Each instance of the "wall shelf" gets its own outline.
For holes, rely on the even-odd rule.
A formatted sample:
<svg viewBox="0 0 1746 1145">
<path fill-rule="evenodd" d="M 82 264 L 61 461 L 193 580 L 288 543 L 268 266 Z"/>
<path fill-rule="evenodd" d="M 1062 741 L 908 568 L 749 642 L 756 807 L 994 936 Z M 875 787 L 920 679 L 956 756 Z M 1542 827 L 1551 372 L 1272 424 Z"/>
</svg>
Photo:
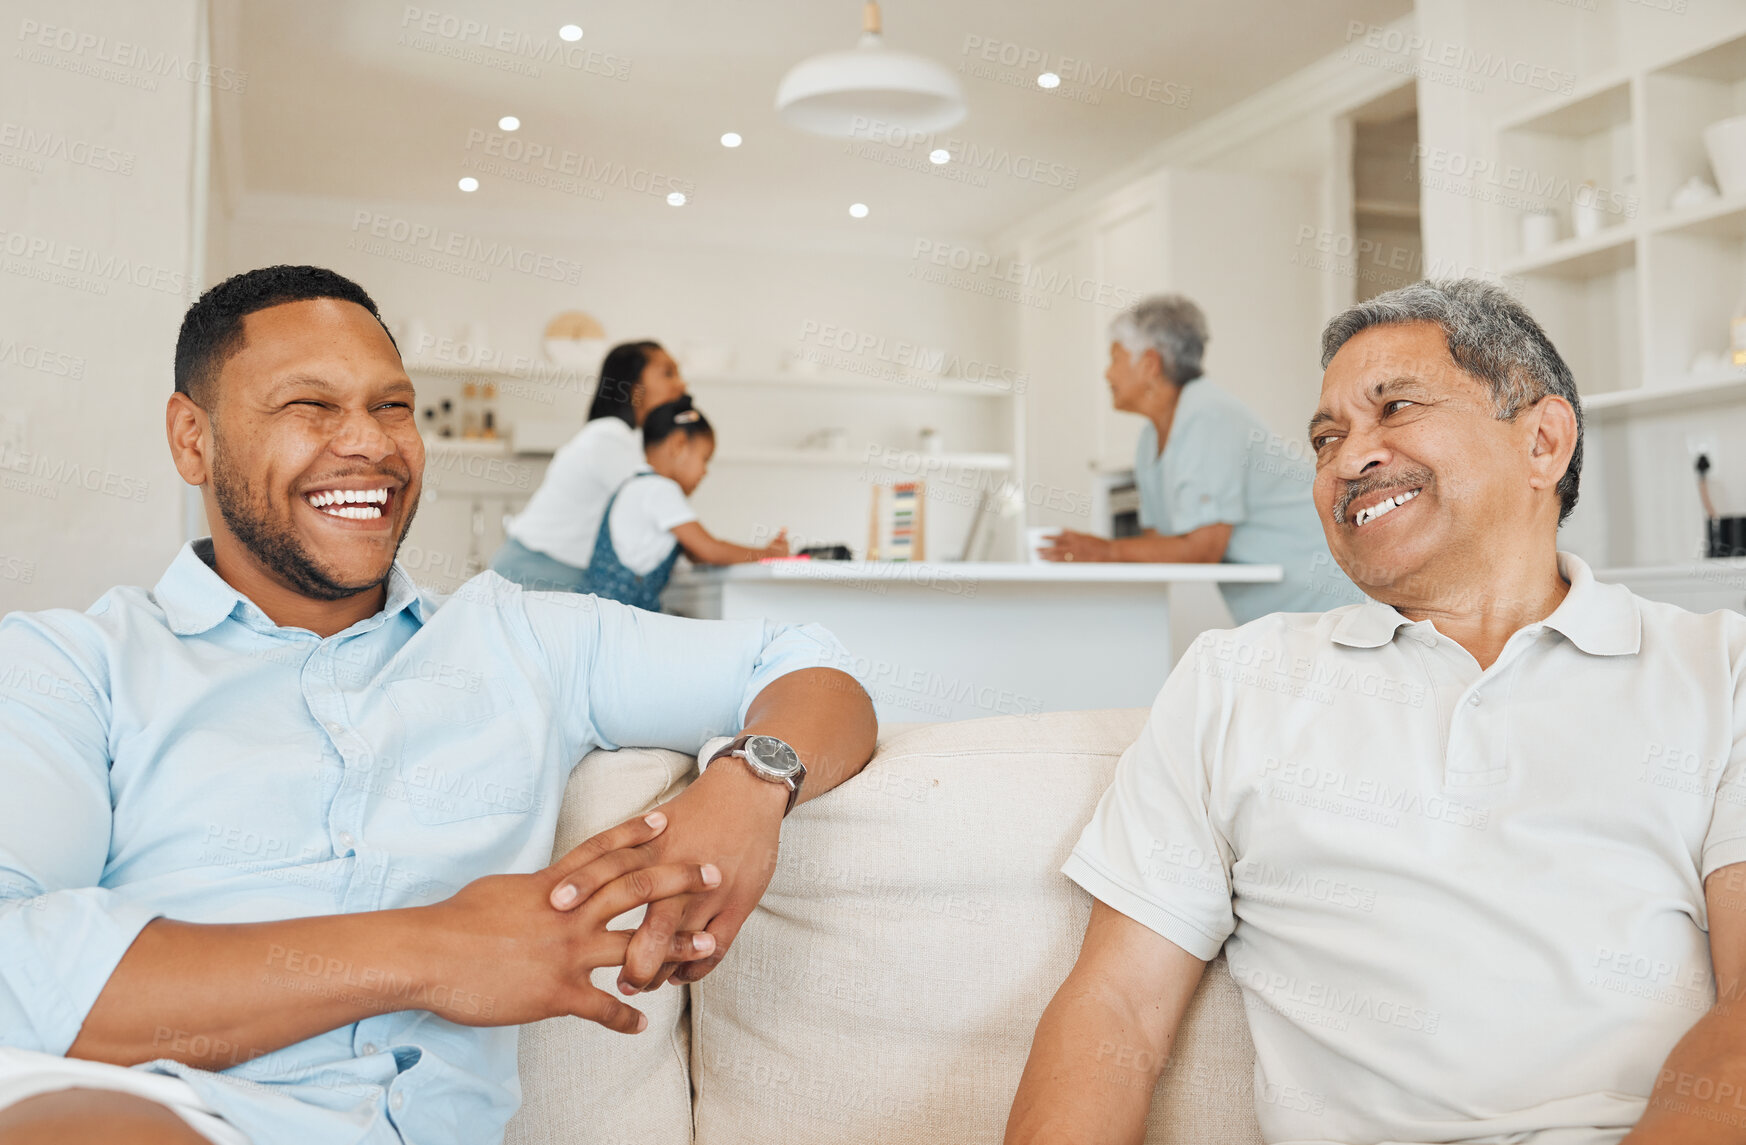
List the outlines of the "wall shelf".
<svg viewBox="0 0 1746 1145">
<path fill-rule="evenodd" d="M 1417 223 L 1420 219 L 1421 213 L 1418 203 L 1413 202 L 1370 199 L 1355 201 L 1354 206 L 1354 213 L 1359 216 L 1364 216 L 1380 220 L 1397 220 L 1403 222 Z"/>
<path fill-rule="evenodd" d="M 1736 240 L 1746 236 L 1746 196 L 1728 196 L 1660 216 L 1650 224 L 1650 232 L 1658 234 L 1688 233 L 1702 237 Z"/>
<path fill-rule="evenodd" d="M 1662 413 L 1732 400 L 1746 395 L 1746 370 L 1738 374 L 1699 380 L 1688 380 L 1659 385 L 1585 396 L 1582 402 L 1585 415 L 1604 417 L 1618 414 L 1639 413 Z"/>
<path fill-rule="evenodd" d="M 1636 234 L 1635 226 L 1621 225 L 1605 229 L 1596 235 L 1562 240 L 1549 247 L 1506 263 L 1502 269 L 1505 275 L 1546 274 L 1572 278 L 1584 278 L 1614 273 L 1633 264 L 1635 254 L 1633 244 Z"/>
<path fill-rule="evenodd" d="M 716 388 L 779 388 L 813 392 L 821 395 L 872 394 L 884 397 L 934 397 L 938 396 L 1004 398 L 1023 394 L 1025 386 L 1022 379 L 1010 384 L 993 381 L 986 382 L 929 375 L 907 375 L 889 378 L 857 375 L 827 374 L 810 375 L 773 372 L 758 374 L 700 374 L 687 378 L 689 386 L 707 391 Z"/>
<path fill-rule="evenodd" d="M 868 458 L 865 448 L 840 451 L 781 449 L 718 452 L 713 459 L 716 464 L 811 467 L 856 467 L 879 463 Z M 1003 453 L 961 453 L 927 454 L 910 452 L 902 454 L 903 463 L 889 468 L 889 472 L 898 480 L 915 477 L 923 479 L 942 468 L 1005 471 L 1012 469 L 1013 456 Z M 910 459 L 918 459 L 915 472 L 909 466 Z"/>
</svg>

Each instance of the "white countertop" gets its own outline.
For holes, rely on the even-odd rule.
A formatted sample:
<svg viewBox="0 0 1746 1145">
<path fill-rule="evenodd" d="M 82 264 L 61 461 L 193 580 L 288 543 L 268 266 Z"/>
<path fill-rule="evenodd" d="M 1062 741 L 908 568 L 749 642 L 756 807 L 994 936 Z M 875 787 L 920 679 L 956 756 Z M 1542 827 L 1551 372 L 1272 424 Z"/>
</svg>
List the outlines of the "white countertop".
<svg viewBox="0 0 1746 1145">
<path fill-rule="evenodd" d="M 943 581 L 967 580 L 1046 584 L 1079 583 L 1162 583 L 1187 582 L 1270 583 L 1283 579 L 1281 565 L 1198 564 L 1162 564 L 1071 562 L 1028 563 L 1018 562 L 916 562 L 801 560 L 775 560 L 717 568 L 692 569 L 685 577 L 701 581 L 812 581 L 821 583 L 878 580 L 894 583 L 936 584 Z"/>
</svg>

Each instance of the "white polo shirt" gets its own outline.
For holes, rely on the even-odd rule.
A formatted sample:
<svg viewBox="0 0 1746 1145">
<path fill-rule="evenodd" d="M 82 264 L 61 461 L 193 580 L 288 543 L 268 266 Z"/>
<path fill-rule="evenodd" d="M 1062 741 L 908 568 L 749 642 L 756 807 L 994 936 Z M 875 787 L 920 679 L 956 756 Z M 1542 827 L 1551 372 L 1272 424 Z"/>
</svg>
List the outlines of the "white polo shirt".
<svg viewBox="0 0 1746 1145">
<path fill-rule="evenodd" d="M 507 533 L 526 547 L 578 568 L 588 567 L 607 501 L 623 482 L 646 466 L 640 432 L 616 416 L 595 418 L 555 453 L 543 480 Z"/>
<path fill-rule="evenodd" d="M 1063 871 L 1096 897 L 1204 960 L 1223 950 L 1244 995 L 1257 1055 L 1254 1094 L 1267 1142 L 1449 1142 L 1498 1137 L 1544 1145 L 1611 1145 L 1638 1120 L 1667 1053 L 1714 1001 L 1703 880 L 1714 869 L 1746 860 L 1746 617 L 1730 612 L 1696 615 L 1596 581 L 1580 558 L 1558 556 L 1571 591 L 1552 615 L 1515 633 L 1487 671 L 1448 637 L 1373 600 L 1320 614 L 1278 614 L 1199 638 L 1176 667 Z"/>
</svg>

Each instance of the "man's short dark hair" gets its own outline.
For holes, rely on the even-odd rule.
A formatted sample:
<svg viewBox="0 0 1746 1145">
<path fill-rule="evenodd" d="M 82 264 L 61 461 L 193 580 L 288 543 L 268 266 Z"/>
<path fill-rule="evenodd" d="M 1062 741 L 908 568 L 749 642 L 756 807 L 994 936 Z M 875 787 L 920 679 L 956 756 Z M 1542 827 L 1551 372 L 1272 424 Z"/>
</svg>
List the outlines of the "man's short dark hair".
<svg viewBox="0 0 1746 1145">
<path fill-rule="evenodd" d="M 381 314 L 370 296 L 356 283 L 333 271 L 316 266 L 274 265 L 234 275 L 205 292 L 186 312 L 179 332 L 174 361 L 175 392 L 187 394 L 196 404 L 209 409 L 214 385 L 225 361 L 242 347 L 244 339 L 243 319 L 249 314 L 281 304 L 329 297 L 358 304 L 381 322 Z"/>
</svg>

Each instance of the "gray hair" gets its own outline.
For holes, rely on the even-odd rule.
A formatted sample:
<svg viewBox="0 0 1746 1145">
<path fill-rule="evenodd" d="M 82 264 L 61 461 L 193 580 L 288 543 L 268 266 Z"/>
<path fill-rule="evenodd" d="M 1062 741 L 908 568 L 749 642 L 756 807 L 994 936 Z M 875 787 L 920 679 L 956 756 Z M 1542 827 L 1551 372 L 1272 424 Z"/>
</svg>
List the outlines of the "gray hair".
<svg viewBox="0 0 1746 1145">
<path fill-rule="evenodd" d="M 1205 316 L 1195 303 L 1183 295 L 1157 295 L 1144 299 L 1114 319 L 1110 328 L 1110 339 L 1124 346 L 1130 355 L 1137 357 L 1149 350 L 1157 351 L 1164 375 L 1179 386 L 1201 376 L 1204 347 L 1209 338 Z"/>
<path fill-rule="evenodd" d="M 1423 281 L 1388 292 L 1353 306 L 1329 321 L 1322 334 L 1322 366 L 1324 370 L 1349 339 L 1371 326 L 1431 322 L 1443 329 L 1451 359 L 1464 371 L 1489 386 L 1497 419 L 1511 421 L 1544 396 L 1557 396 L 1570 403 L 1575 415 L 1576 440 L 1566 472 L 1557 484 L 1561 526 L 1576 505 L 1583 452 L 1583 412 L 1573 375 L 1543 329 L 1517 300 L 1499 287 L 1477 279 Z"/>
</svg>

